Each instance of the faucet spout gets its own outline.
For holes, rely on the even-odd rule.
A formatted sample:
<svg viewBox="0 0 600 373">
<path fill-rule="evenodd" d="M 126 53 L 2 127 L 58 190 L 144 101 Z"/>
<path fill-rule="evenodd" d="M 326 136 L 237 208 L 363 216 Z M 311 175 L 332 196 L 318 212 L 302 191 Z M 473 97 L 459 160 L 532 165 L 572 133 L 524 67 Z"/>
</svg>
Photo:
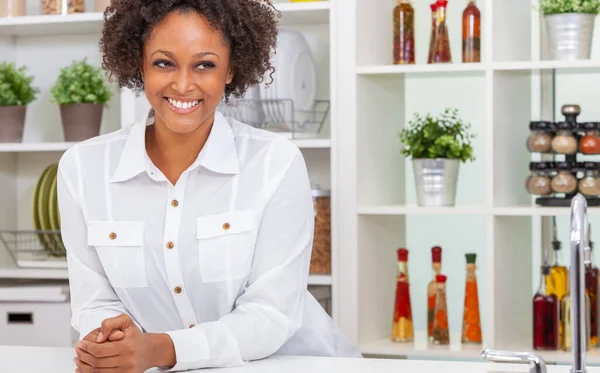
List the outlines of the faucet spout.
<svg viewBox="0 0 600 373">
<path fill-rule="evenodd" d="M 588 234 L 587 200 L 579 193 L 571 199 L 571 218 L 570 241 L 571 260 L 570 277 L 571 317 L 572 355 L 572 362 L 571 373 L 586 373 L 585 363 L 586 345 L 586 319 L 585 300 L 584 251 L 587 246 Z"/>
</svg>

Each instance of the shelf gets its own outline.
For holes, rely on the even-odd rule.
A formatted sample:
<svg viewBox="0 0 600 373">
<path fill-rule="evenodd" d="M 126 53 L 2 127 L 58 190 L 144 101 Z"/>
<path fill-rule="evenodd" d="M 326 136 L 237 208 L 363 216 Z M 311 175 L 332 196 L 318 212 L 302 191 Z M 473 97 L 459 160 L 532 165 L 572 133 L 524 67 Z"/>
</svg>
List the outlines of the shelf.
<svg viewBox="0 0 600 373">
<path fill-rule="evenodd" d="M 450 338 L 451 344 L 446 346 L 440 346 L 434 345 L 428 342 L 426 332 L 415 332 L 415 343 L 397 343 L 393 342 L 388 338 L 365 343 L 360 345 L 360 350 L 361 354 L 384 356 L 402 357 L 411 358 L 429 358 L 433 359 L 438 358 L 451 359 L 474 360 L 480 361 L 480 354 L 483 349 L 481 345 L 471 344 L 462 345 L 460 342 L 460 333 L 451 333 Z"/>
<path fill-rule="evenodd" d="M 14 153 L 21 152 L 60 152 L 65 151 L 75 143 L 62 142 L 58 142 L 54 143 L 48 142 L 50 143 L 0 143 L 0 153 L 5 152 L 10 152 Z"/>
<path fill-rule="evenodd" d="M 331 275 L 309 275 L 308 281 L 308 285 L 332 285 L 332 279 Z"/>
<path fill-rule="evenodd" d="M 570 215 L 570 207 L 553 207 L 531 206 L 516 206 L 514 207 L 497 207 L 493 209 L 494 215 L 499 216 L 557 216 L 561 215 L 568 216 Z M 600 215 L 600 207 L 588 207 L 587 211 L 589 215 Z"/>
<path fill-rule="evenodd" d="M 362 215 L 477 215 L 489 213 L 490 210 L 482 206 L 468 206 L 440 207 L 422 207 L 415 205 L 389 204 L 391 205 L 363 205 L 358 207 L 358 213 Z"/>
<path fill-rule="evenodd" d="M 482 72 L 486 70 L 486 64 L 480 63 L 452 63 L 448 64 L 430 64 L 408 65 L 383 65 L 361 66 L 356 66 L 356 73 L 363 75 L 374 75 L 397 74 L 438 73 L 465 72 Z"/>
<path fill-rule="evenodd" d="M 573 70 L 578 69 L 600 69 L 600 60 L 579 60 L 577 61 L 529 61 L 507 62 L 500 62 L 492 64 L 495 71 L 543 70 L 548 69 Z"/>
<path fill-rule="evenodd" d="M 298 148 L 305 149 L 327 149 L 331 147 L 331 140 L 329 139 L 294 139 L 296 140 L 292 140 L 292 141 Z"/>
<path fill-rule="evenodd" d="M 31 15 L 0 19 L 0 35 L 22 36 L 43 35 L 70 34 L 100 33 L 104 21 L 103 14 L 99 12 L 88 12 L 63 15 Z M 324 1 L 320 2 L 288 3 L 276 4 L 276 8 L 281 11 L 283 17 L 279 19 L 280 24 L 284 25 L 299 24 L 312 24 L 327 23 L 329 20 L 329 2 Z"/>
<path fill-rule="evenodd" d="M 25 279 L 48 280 L 53 279 L 64 280 L 68 280 L 68 269 L 34 269 L 12 268 L 0 268 L 0 279 Z"/>
</svg>

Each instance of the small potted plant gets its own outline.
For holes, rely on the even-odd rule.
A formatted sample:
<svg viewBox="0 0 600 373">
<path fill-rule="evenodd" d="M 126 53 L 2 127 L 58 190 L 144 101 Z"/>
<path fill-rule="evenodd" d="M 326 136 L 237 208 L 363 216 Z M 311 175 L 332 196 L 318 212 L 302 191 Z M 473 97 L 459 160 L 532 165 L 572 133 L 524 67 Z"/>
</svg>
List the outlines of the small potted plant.
<svg viewBox="0 0 600 373">
<path fill-rule="evenodd" d="M 591 50 L 595 20 L 596 16 L 600 11 L 600 0 L 540 0 L 540 9 L 543 15 L 548 38 L 550 57 L 555 60 L 570 60 L 589 59 L 591 55 Z"/>
<path fill-rule="evenodd" d="M 26 74 L 27 68 L 23 66 L 17 68 L 13 62 L 2 62 L 0 65 L 0 142 L 9 142 L 14 143 L 22 141 L 26 116 L 27 105 L 36 99 L 39 90 L 32 86 L 33 77 Z"/>
<path fill-rule="evenodd" d="M 474 161 L 473 150 L 471 141 L 475 136 L 470 133 L 471 126 L 460 118 L 456 109 L 447 109 L 435 119 L 429 113 L 425 116 L 415 113 L 407 128 L 402 129 L 399 136 L 403 146 L 401 153 L 412 159 L 413 169 L 417 194 L 417 201 L 419 206 L 451 206 L 455 204 L 457 182 L 460 162 Z"/>
<path fill-rule="evenodd" d="M 102 118 L 103 110 L 112 96 L 110 88 L 103 78 L 101 67 L 95 67 L 88 63 L 86 58 L 79 61 L 74 61 L 68 66 L 61 68 L 58 78 L 51 88 L 54 103 L 60 104 L 60 109 L 65 141 L 70 142 L 82 141 L 99 135 Z"/>
</svg>

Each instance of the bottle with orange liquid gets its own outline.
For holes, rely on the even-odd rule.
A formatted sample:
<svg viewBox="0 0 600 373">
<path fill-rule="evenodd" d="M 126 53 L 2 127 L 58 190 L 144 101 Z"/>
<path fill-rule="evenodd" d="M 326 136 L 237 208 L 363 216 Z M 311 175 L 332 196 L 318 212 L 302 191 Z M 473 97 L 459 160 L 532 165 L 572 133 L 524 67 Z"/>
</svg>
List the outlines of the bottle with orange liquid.
<svg viewBox="0 0 600 373">
<path fill-rule="evenodd" d="M 414 334 L 412 318 L 412 313 L 410 295 L 410 290 L 408 270 L 408 250 L 404 248 L 397 249 L 398 261 L 397 280 L 395 303 L 392 332 L 392 340 L 395 342 L 412 342 L 414 339 Z"/>
<path fill-rule="evenodd" d="M 431 249 L 432 257 L 432 262 L 433 280 L 428 284 L 427 293 L 427 303 L 428 337 L 429 341 L 433 341 L 433 334 L 434 312 L 436 301 L 437 288 L 436 277 L 438 275 L 441 273 L 442 266 L 441 262 L 442 254 L 442 247 L 436 246 Z"/>
<path fill-rule="evenodd" d="M 554 257 L 553 263 L 550 267 L 550 273 L 545 278 L 547 291 L 548 295 L 556 295 L 556 296 L 560 305 L 561 304 L 563 297 L 567 294 L 569 277 L 569 272 L 566 266 L 562 265 L 561 260 L 561 242 L 557 239 L 556 217 L 553 217 L 553 237 L 552 244 Z M 559 337 L 562 341 L 564 318 L 561 310 L 559 317 Z"/>
<path fill-rule="evenodd" d="M 462 332 L 461 343 L 467 343 L 482 344 L 482 338 L 479 307 L 478 290 L 476 275 L 476 254 L 474 253 L 465 254 L 467 263 L 466 268 L 467 273 L 466 278 Z"/>
<path fill-rule="evenodd" d="M 437 291 L 436 296 L 436 300 L 434 313 L 433 336 L 433 343 L 439 345 L 448 345 L 450 341 L 447 310 L 446 293 L 446 284 L 447 276 L 443 275 L 437 275 L 436 278 Z"/>
</svg>

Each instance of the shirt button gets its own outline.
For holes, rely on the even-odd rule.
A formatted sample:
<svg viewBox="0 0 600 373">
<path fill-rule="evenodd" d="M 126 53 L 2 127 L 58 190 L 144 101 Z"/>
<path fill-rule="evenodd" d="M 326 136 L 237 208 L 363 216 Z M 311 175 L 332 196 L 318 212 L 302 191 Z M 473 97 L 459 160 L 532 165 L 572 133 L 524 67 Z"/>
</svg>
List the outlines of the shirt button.
<svg viewBox="0 0 600 373">
<path fill-rule="evenodd" d="M 181 287 L 178 286 L 174 288 L 174 292 L 177 294 L 180 294 L 182 290 Z"/>
<path fill-rule="evenodd" d="M 179 203 L 178 202 L 177 200 L 173 200 L 172 199 L 171 204 L 173 207 L 177 207 Z"/>
<path fill-rule="evenodd" d="M 166 245 L 166 246 L 168 249 L 172 249 L 174 246 L 175 245 L 171 242 L 168 242 Z"/>
<path fill-rule="evenodd" d="M 228 223 L 224 223 L 222 227 L 224 230 L 228 230 L 230 228 L 230 224 Z"/>
<path fill-rule="evenodd" d="M 112 232 L 109 234 L 109 238 L 112 240 L 116 239 L 117 237 L 116 233 L 114 232 Z"/>
</svg>

